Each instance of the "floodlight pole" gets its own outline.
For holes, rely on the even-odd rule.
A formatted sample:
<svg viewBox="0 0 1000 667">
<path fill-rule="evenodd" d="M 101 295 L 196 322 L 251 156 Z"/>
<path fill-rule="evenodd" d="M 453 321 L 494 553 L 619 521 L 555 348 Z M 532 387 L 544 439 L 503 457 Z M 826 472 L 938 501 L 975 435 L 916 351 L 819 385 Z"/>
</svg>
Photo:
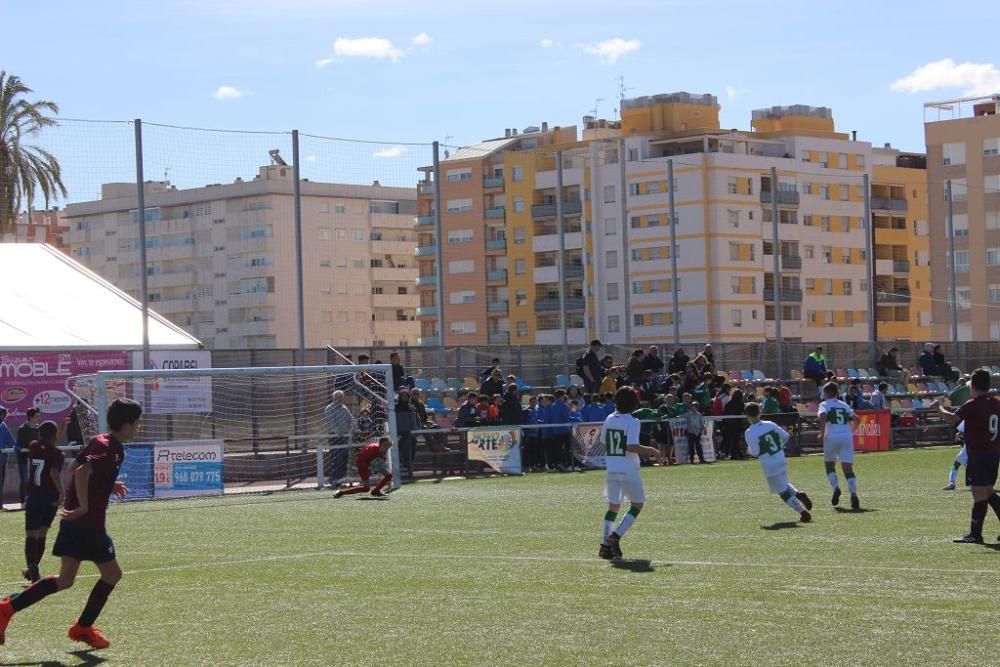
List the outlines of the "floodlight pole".
<svg viewBox="0 0 1000 667">
<path fill-rule="evenodd" d="M 296 263 L 298 330 L 298 364 L 305 365 L 305 323 L 304 290 L 303 250 L 302 227 L 301 190 L 299 147 L 299 137 L 298 130 L 292 130 L 292 137 L 294 222 Z"/>
<path fill-rule="evenodd" d="M 140 282 L 142 313 L 142 340 L 143 370 L 148 370 L 150 366 L 149 315 L 148 279 L 146 237 L 145 204 L 142 137 L 142 119 L 134 119 L 137 194 L 137 213 L 139 229 L 140 273 Z"/>
</svg>

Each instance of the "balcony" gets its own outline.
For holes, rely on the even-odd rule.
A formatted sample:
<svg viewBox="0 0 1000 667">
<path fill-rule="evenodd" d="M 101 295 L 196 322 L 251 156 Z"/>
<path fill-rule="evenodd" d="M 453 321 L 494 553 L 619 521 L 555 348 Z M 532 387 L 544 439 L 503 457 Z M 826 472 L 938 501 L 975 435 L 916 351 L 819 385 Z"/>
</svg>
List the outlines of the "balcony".
<svg viewBox="0 0 1000 667">
<path fill-rule="evenodd" d="M 538 219 L 551 218 L 556 216 L 556 207 L 555 203 L 532 206 L 532 215 L 533 219 Z M 582 213 L 582 203 L 578 200 L 563 201 L 563 216 L 578 215 Z"/>
<path fill-rule="evenodd" d="M 416 294 L 374 294 L 373 299 L 374 307 L 379 308 L 406 309 L 413 308 L 415 303 L 419 298 Z"/>
<path fill-rule="evenodd" d="M 423 216 L 416 216 L 414 220 L 415 220 L 414 225 L 416 227 L 433 226 L 435 222 L 435 215 L 425 215 Z"/>
<path fill-rule="evenodd" d="M 255 336 L 266 335 L 275 333 L 273 324 L 273 320 L 257 320 L 259 321 L 229 322 L 228 327 L 230 336 Z"/>
<path fill-rule="evenodd" d="M 503 250 L 507 250 L 507 243 L 506 239 L 492 239 L 486 241 L 486 250 L 490 251 Z"/>
<path fill-rule="evenodd" d="M 905 199 L 892 199 L 880 197 L 873 197 L 870 201 L 872 210 L 885 210 L 902 212 L 906 212 L 908 207 L 907 200 Z"/>
<path fill-rule="evenodd" d="M 485 209 L 485 213 L 484 214 L 486 219 L 497 220 L 505 220 L 505 207 L 494 207 Z"/>
<path fill-rule="evenodd" d="M 892 291 L 885 289 L 878 289 L 876 293 L 876 302 L 879 304 L 909 304 L 911 301 L 911 292 L 907 289 L 903 289 Z"/>
<path fill-rule="evenodd" d="M 781 268 L 787 270 L 801 270 L 802 266 L 802 258 L 798 255 L 781 255 Z"/>
<path fill-rule="evenodd" d="M 416 280 L 416 285 L 419 287 L 436 286 L 437 282 L 437 279 L 436 275 L 430 275 L 428 276 L 419 276 Z"/>
<path fill-rule="evenodd" d="M 416 309 L 416 315 L 418 318 L 437 317 L 438 313 L 438 310 L 437 306 L 421 306 Z"/>
<path fill-rule="evenodd" d="M 434 256 L 436 249 L 436 245 L 431 245 L 429 246 L 418 246 L 415 250 L 415 255 L 419 257 L 428 256 Z"/>
<path fill-rule="evenodd" d="M 564 269 L 563 277 L 566 279 L 573 278 L 581 278 L 584 274 L 584 268 L 581 262 L 580 264 L 567 264 Z"/>
<path fill-rule="evenodd" d="M 417 276 L 417 268 L 413 267 L 377 267 L 372 269 L 372 282 L 412 282 L 416 280 Z"/>
<path fill-rule="evenodd" d="M 910 262 L 907 260 L 893 260 L 893 273 L 909 273 L 910 269 Z"/>
<path fill-rule="evenodd" d="M 483 187 L 486 189 L 492 189 L 505 187 L 504 186 L 505 181 L 503 176 L 496 177 L 484 177 L 483 182 Z"/>
<path fill-rule="evenodd" d="M 803 298 L 802 290 L 798 288 L 781 288 L 781 295 L 782 303 L 801 303 Z M 775 302 L 775 292 L 774 288 L 769 288 L 765 287 L 763 291 L 764 301 L 767 302 Z"/>
<path fill-rule="evenodd" d="M 502 270 L 487 271 L 486 278 L 487 282 L 507 282 L 507 270 Z"/>
<path fill-rule="evenodd" d="M 778 204 L 794 205 L 798 205 L 800 201 L 800 196 L 798 192 L 794 191 L 778 191 Z M 768 190 L 762 190 L 760 193 L 760 199 L 761 203 L 766 203 L 770 204 L 772 201 L 772 191 Z"/>
<path fill-rule="evenodd" d="M 434 182 L 424 182 L 418 183 L 418 190 L 419 194 L 430 195 L 434 195 Z"/>
<path fill-rule="evenodd" d="M 440 341 L 439 337 L 436 335 L 431 335 L 427 336 L 422 336 L 418 337 L 417 342 L 417 346 L 435 346 L 439 345 Z"/>
<path fill-rule="evenodd" d="M 494 345 L 509 345 L 509 332 L 491 332 L 488 336 L 488 340 L 489 344 Z"/>
<path fill-rule="evenodd" d="M 560 298 L 548 298 L 536 299 L 534 303 L 534 309 L 536 313 L 545 312 L 560 311 Z M 565 299 L 566 311 L 576 311 L 583 310 L 585 306 L 585 299 L 582 297 L 569 297 Z"/>
<path fill-rule="evenodd" d="M 487 307 L 488 312 L 493 313 L 507 313 L 509 308 L 508 301 L 504 300 L 505 301 L 494 301 L 488 302 Z"/>
</svg>

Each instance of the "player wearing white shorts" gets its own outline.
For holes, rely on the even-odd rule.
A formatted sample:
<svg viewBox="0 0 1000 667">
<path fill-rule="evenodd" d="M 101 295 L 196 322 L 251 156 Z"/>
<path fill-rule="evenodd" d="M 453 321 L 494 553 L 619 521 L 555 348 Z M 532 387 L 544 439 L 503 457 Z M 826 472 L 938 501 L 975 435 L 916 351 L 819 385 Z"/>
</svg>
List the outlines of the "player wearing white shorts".
<svg viewBox="0 0 1000 667">
<path fill-rule="evenodd" d="M 820 404 L 818 413 L 820 434 L 823 443 L 825 470 L 833 491 L 831 504 L 835 506 L 839 504 L 841 492 L 836 471 L 836 461 L 840 461 L 851 496 L 851 509 L 860 510 L 860 503 L 857 493 L 857 480 L 853 469 L 854 453 L 854 436 L 852 426 L 856 425 L 859 421 L 853 410 L 845 403 L 839 400 L 839 386 L 831 381 L 823 387 L 824 401 Z"/>
<path fill-rule="evenodd" d="M 660 450 L 640 444 L 640 421 L 630 414 L 638 408 L 638 399 L 634 391 L 627 387 L 622 387 L 615 394 L 616 412 L 607 417 L 602 428 L 601 438 L 606 448 L 606 473 L 605 496 L 608 502 L 608 509 L 604 517 L 603 537 L 598 556 L 607 559 L 622 559 L 620 540 L 632 525 L 640 512 L 645 501 L 644 489 L 640 475 L 640 458 L 660 459 Z M 621 506 L 626 498 L 631 506 L 616 527 L 614 523 Z"/>
<path fill-rule="evenodd" d="M 968 464 L 968 453 L 964 441 L 965 422 L 963 421 L 958 425 L 957 429 L 958 433 L 956 437 L 956 441 L 962 441 L 962 448 L 956 456 L 954 460 L 953 465 L 949 473 L 948 485 L 942 490 L 955 490 L 958 471 L 960 467 Z"/>
<path fill-rule="evenodd" d="M 771 493 L 778 494 L 783 501 L 799 514 L 802 522 L 811 522 L 811 515 L 809 511 L 813 505 L 807 494 L 797 489 L 789 482 L 787 474 L 787 463 L 784 453 L 784 446 L 789 437 L 788 433 L 774 423 L 760 419 L 760 406 L 755 403 L 750 403 L 745 406 L 744 413 L 750 423 L 749 427 L 745 432 L 745 438 L 750 455 L 758 459 Z"/>
</svg>

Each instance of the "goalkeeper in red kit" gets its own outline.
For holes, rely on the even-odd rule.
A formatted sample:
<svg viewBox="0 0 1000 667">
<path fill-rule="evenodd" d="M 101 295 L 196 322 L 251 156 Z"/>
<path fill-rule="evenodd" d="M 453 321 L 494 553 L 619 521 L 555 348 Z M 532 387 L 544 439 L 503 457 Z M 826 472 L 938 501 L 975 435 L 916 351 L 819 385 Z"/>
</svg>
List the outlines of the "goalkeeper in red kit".
<svg viewBox="0 0 1000 667">
<path fill-rule="evenodd" d="M 334 499 L 347 495 L 370 492 L 373 497 L 381 497 L 386 494 L 381 490 L 391 481 L 393 476 L 388 469 L 387 455 L 392 443 L 390 437 L 381 437 L 378 443 L 373 443 L 363 446 L 358 452 L 356 459 L 356 465 L 362 485 L 340 490 L 334 492 Z M 382 479 L 372 488 L 370 482 L 373 473 L 382 475 Z"/>
</svg>

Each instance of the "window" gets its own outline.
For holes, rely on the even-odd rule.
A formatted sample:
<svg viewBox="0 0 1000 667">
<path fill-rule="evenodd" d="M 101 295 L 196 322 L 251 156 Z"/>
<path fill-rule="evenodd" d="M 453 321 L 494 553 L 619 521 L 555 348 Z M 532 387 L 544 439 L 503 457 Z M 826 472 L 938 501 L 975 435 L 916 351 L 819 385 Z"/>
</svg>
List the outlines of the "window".
<svg viewBox="0 0 1000 667">
<path fill-rule="evenodd" d="M 852 281 L 848 279 L 842 281 L 842 291 L 843 295 L 847 295 L 848 296 L 852 295 Z"/>
<path fill-rule="evenodd" d="M 831 216 L 821 216 L 821 231 L 827 232 L 831 231 Z"/>
<path fill-rule="evenodd" d="M 474 304 L 475 291 L 467 290 L 469 291 L 461 291 L 451 292 L 449 296 L 449 302 L 454 305 L 465 304 Z"/>
<path fill-rule="evenodd" d="M 825 200 L 829 200 L 829 186 L 825 185 L 820 185 L 820 198 Z"/>
<path fill-rule="evenodd" d="M 453 214 L 458 213 L 468 212 L 473 210 L 473 204 L 472 199 L 456 199 L 446 201 L 446 211 Z"/>
<path fill-rule="evenodd" d="M 353 259 L 352 264 L 353 268 L 365 268 L 365 261 L 361 259 Z"/>
<path fill-rule="evenodd" d="M 633 326 L 644 326 L 644 315 L 640 313 L 633 313 Z"/>
<path fill-rule="evenodd" d="M 841 248 L 841 260 L 843 264 L 851 264 L 852 260 L 851 248 Z"/>
<path fill-rule="evenodd" d="M 989 303 L 994 304 L 1000 304 L 1000 285 L 994 284 L 990 284 L 988 290 L 988 297 Z"/>
<path fill-rule="evenodd" d="M 1000 174 L 994 174 L 984 176 L 984 188 L 987 194 L 1000 193 Z"/>
<path fill-rule="evenodd" d="M 803 193 L 805 194 L 809 194 L 809 195 L 813 194 L 813 184 L 808 182 L 803 184 Z"/>
<path fill-rule="evenodd" d="M 822 279 L 822 293 L 826 295 L 833 295 L 832 279 Z"/>
<path fill-rule="evenodd" d="M 450 244 L 461 243 L 468 243 L 474 241 L 474 234 L 472 229 L 466 229 L 462 230 L 452 230 L 448 232 L 447 242 Z"/>
<path fill-rule="evenodd" d="M 604 188 L 604 203 L 614 203 L 616 200 L 616 189 L 614 185 L 605 185 Z"/>
<path fill-rule="evenodd" d="M 731 312 L 731 319 L 733 327 L 742 327 L 742 311 L 738 309 L 733 309 Z"/>
<path fill-rule="evenodd" d="M 947 143 L 942 145 L 943 161 L 943 165 L 961 165 L 966 163 L 966 148 L 964 143 Z"/>
<path fill-rule="evenodd" d="M 525 231 L 523 227 L 514 227 L 514 244 L 525 244 Z"/>
<path fill-rule="evenodd" d="M 448 269 L 448 273 L 455 274 L 470 273 L 474 271 L 474 260 L 459 260 L 449 262 Z"/>
<path fill-rule="evenodd" d="M 628 161 L 634 162 L 639 160 L 639 152 L 638 148 L 628 148 Z"/>
<path fill-rule="evenodd" d="M 515 275 L 521 275 L 525 274 L 526 270 L 525 259 L 515 259 Z"/>
<path fill-rule="evenodd" d="M 472 179 L 472 173 L 471 168 L 464 168 L 462 169 L 454 169 L 446 171 L 446 180 L 449 182 L 458 182 Z"/>
<path fill-rule="evenodd" d="M 731 209 L 727 211 L 728 219 L 728 223 L 731 228 L 739 228 L 739 210 L 733 210 Z"/>
<path fill-rule="evenodd" d="M 807 259 L 814 259 L 815 255 L 815 247 L 811 245 L 804 245 L 804 257 Z"/>
<path fill-rule="evenodd" d="M 607 218 L 604 220 L 605 236 L 612 236 L 617 235 L 617 218 Z"/>
<path fill-rule="evenodd" d="M 513 210 L 516 212 L 524 212 L 525 208 L 525 202 L 524 197 L 520 195 L 513 196 Z"/>
<path fill-rule="evenodd" d="M 515 290 L 515 306 L 527 306 L 527 290 Z"/>
<path fill-rule="evenodd" d="M 822 254 L 822 262 L 828 264 L 832 263 L 832 248 L 827 246 L 823 246 L 821 250 Z"/>
<path fill-rule="evenodd" d="M 854 166 L 862 168 L 865 166 L 865 156 L 862 154 L 854 154 Z"/>
<path fill-rule="evenodd" d="M 520 337 L 525 337 L 528 335 L 527 322 L 525 321 L 518 321 L 516 326 L 517 336 Z"/>
<path fill-rule="evenodd" d="M 864 279 L 860 280 L 859 281 L 859 290 L 862 294 L 868 291 L 868 281 Z"/>
<path fill-rule="evenodd" d="M 640 194 L 640 184 L 636 182 L 631 182 L 633 183 L 629 183 L 629 195 L 636 196 Z"/>
<path fill-rule="evenodd" d="M 803 226 L 812 226 L 813 224 L 813 217 L 811 214 L 807 214 L 803 216 Z"/>
<path fill-rule="evenodd" d="M 345 229 L 335 229 L 335 240 L 346 240 L 347 236 Z"/>
<path fill-rule="evenodd" d="M 728 177 L 727 184 L 727 190 L 729 194 L 737 194 L 738 190 L 737 179 L 738 178 L 730 176 L 732 177 Z"/>
<path fill-rule="evenodd" d="M 451 323 L 450 328 L 451 333 L 456 335 L 471 334 L 476 333 L 476 322 L 472 321 L 459 321 Z"/>
<path fill-rule="evenodd" d="M 816 311 L 807 311 L 807 322 L 814 325 L 817 321 L 817 315 Z"/>
<path fill-rule="evenodd" d="M 956 299 L 958 308 L 966 310 L 971 309 L 971 289 L 958 289 L 956 293 L 957 297 Z"/>
<path fill-rule="evenodd" d="M 609 250 L 611 251 L 606 251 L 606 260 L 605 264 L 606 268 L 617 268 L 618 263 L 617 260 L 618 256 L 617 251 Z"/>
<path fill-rule="evenodd" d="M 620 315 L 609 315 L 608 318 L 608 329 L 609 333 L 616 333 L 620 331 Z"/>
<path fill-rule="evenodd" d="M 337 214 L 342 214 L 346 213 L 346 206 L 344 205 L 335 205 L 334 212 Z"/>
<path fill-rule="evenodd" d="M 967 186 L 966 179 L 962 178 L 963 179 L 956 179 L 951 181 L 951 189 L 952 201 L 958 202 L 967 200 Z M 944 186 L 946 198 L 947 196 L 947 181 Z"/>
<path fill-rule="evenodd" d="M 986 230 L 1000 230 L 1000 210 L 996 211 L 988 211 L 985 212 L 985 226 Z"/>
<path fill-rule="evenodd" d="M 524 177 L 523 172 L 523 167 L 515 164 L 512 168 L 512 179 L 514 182 L 518 182 L 522 181 Z"/>
<path fill-rule="evenodd" d="M 811 292 L 815 291 L 815 278 L 805 278 L 805 287 L 807 292 Z"/>
<path fill-rule="evenodd" d="M 839 186 L 840 194 L 839 200 L 844 201 L 848 201 L 850 197 L 850 191 L 849 186 L 845 185 Z"/>
<path fill-rule="evenodd" d="M 955 251 L 954 256 L 954 269 L 956 273 L 969 273 L 969 250 L 961 250 L 959 251 Z"/>
<path fill-rule="evenodd" d="M 988 248 L 986 253 L 987 261 L 987 266 L 996 266 L 1000 265 L 1000 248 Z"/>
<path fill-rule="evenodd" d="M 844 326 L 854 326 L 854 311 L 844 311 Z"/>
<path fill-rule="evenodd" d="M 364 241 L 364 231 L 362 230 L 354 230 L 353 235 L 354 242 L 355 241 Z"/>
<path fill-rule="evenodd" d="M 332 236 L 331 235 L 331 230 L 328 228 L 322 228 L 322 227 L 318 229 L 318 236 L 319 240 L 330 240 Z"/>
</svg>

